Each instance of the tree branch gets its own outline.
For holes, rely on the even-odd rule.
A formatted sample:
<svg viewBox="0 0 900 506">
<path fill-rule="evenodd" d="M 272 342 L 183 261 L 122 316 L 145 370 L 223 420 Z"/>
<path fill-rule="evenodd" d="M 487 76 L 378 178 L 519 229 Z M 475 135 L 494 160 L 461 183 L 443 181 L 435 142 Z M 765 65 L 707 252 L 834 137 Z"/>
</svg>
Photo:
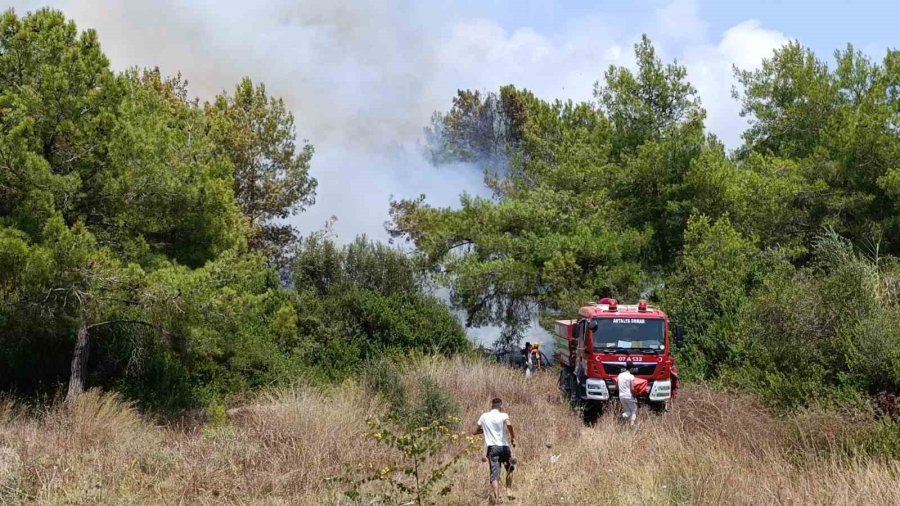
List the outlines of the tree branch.
<svg viewBox="0 0 900 506">
<path fill-rule="evenodd" d="M 88 330 L 99 327 L 114 324 L 129 324 L 140 325 L 148 327 L 153 328 L 167 334 L 171 334 L 167 330 L 160 326 L 155 324 L 140 320 L 120 319 L 116 320 L 110 320 L 96 323 L 89 325 L 86 327 Z"/>
</svg>

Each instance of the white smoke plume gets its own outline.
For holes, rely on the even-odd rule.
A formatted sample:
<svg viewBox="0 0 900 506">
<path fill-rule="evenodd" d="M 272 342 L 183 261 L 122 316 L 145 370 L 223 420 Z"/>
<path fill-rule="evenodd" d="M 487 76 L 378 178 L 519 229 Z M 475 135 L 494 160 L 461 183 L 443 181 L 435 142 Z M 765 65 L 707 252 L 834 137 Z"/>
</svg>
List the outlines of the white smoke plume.
<svg viewBox="0 0 900 506">
<path fill-rule="evenodd" d="M 731 64 L 752 65 L 786 39 L 750 20 L 726 31 L 718 42 L 710 41 L 694 0 L 646 3 L 645 13 L 635 19 L 622 19 L 620 14 L 604 14 L 600 5 L 594 14 L 573 19 L 553 33 L 543 33 L 528 26 L 506 29 L 500 20 L 486 19 L 468 3 L 445 0 L 436 2 L 358 0 L 339 2 L 280 0 L 237 1 L 233 0 L 130 0 L 125 2 L 88 0 L 24 0 L 11 3 L 20 14 L 44 5 L 62 10 L 83 28 L 95 28 L 115 68 L 159 66 L 166 73 L 182 72 L 194 93 L 205 99 L 232 87 L 244 75 L 266 84 L 272 94 L 282 96 L 295 113 L 299 137 L 308 139 L 316 148 L 312 171 L 320 183 L 317 205 L 295 221 L 306 232 L 316 229 L 331 216 L 339 218 L 334 228 L 339 241 L 350 241 L 358 232 L 383 239 L 389 199 L 426 193 L 430 202 L 451 206 L 462 191 L 483 193 L 479 170 L 432 168 L 418 155 L 417 142 L 433 110 L 446 110 L 457 88 L 492 89 L 510 83 L 529 88 L 545 98 L 590 99 L 592 87 L 609 64 L 632 65 L 631 44 L 647 31 L 665 58 L 678 57 L 688 65 L 691 79 L 700 89 L 712 129 L 733 147 L 744 124 L 729 93 L 732 82 Z M 521 7 L 552 15 L 552 7 L 524 1 Z"/>
</svg>

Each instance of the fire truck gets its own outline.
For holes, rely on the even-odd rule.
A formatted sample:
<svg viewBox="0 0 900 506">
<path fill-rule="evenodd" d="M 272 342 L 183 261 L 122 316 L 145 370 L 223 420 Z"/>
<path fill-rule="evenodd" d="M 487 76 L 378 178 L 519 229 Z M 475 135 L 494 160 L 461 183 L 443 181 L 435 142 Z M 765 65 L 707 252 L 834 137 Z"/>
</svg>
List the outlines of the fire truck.
<svg viewBox="0 0 900 506">
<path fill-rule="evenodd" d="M 668 315 L 643 301 L 636 305 L 619 305 L 615 299 L 603 299 L 581 308 L 577 319 L 555 321 L 556 357 L 560 366 L 559 387 L 583 414 L 586 423 L 593 424 L 601 414 L 606 403 L 618 397 L 616 378 L 625 368 L 626 362 L 632 362 L 635 367 L 633 374 L 649 381 L 649 395 L 638 397 L 639 402 L 648 403 L 653 410 L 659 412 L 667 411 L 678 389 L 678 370 L 672 352 L 672 342 L 680 349 L 684 342 L 683 327 L 673 324 L 671 330 Z"/>
</svg>

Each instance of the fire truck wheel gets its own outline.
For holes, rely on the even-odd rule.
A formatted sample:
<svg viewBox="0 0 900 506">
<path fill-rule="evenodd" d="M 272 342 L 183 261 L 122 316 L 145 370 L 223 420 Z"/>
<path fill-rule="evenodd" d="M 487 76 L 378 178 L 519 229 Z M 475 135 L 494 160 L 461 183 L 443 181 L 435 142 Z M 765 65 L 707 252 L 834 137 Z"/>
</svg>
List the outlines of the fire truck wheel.
<svg viewBox="0 0 900 506">
<path fill-rule="evenodd" d="M 560 398 L 563 403 L 571 404 L 575 402 L 576 400 L 574 389 L 574 376 L 571 368 L 561 367 L 558 385 L 560 393 Z"/>
<path fill-rule="evenodd" d="M 602 404 L 595 402 L 588 402 L 584 405 L 583 414 L 583 422 L 588 426 L 594 426 L 602 414 Z"/>
<path fill-rule="evenodd" d="M 670 400 L 663 401 L 649 402 L 649 407 L 652 412 L 658 415 L 661 415 L 670 411 Z"/>
</svg>

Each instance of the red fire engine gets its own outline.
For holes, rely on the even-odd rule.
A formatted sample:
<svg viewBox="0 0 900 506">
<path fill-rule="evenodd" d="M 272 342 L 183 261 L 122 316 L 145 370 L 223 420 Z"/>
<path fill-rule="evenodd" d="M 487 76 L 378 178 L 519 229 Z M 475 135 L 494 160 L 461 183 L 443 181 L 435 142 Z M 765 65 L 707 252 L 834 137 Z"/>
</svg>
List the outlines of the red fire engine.
<svg viewBox="0 0 900 506">
<path fill-rule="evenodd" d="M 615 299 L 602 299 L 598 302 L 581 308 L 577 319 L 556 321 L 556 357 L 561 367 L 560 387 L 583 412 L 586 423 L 593 423 L 602 412 L 605 403 L 618 396 L 616 378 L 630 360 L 635 366 L 634 375 L 649 381 L 649 395 L 638 398 L 640 402 L 647 402 L 656 411 L 666 411 L 676 393 L 678 385 L 678 370 L 672 353 L 671 342 L 680 349 L 683 345 L 684 335 L 682 326 L 674 325 L 674 335 L 670 335 L 669 317 L 662 311 L 642 301 L 636 305 L 619 305 Z"/>
</svg>

